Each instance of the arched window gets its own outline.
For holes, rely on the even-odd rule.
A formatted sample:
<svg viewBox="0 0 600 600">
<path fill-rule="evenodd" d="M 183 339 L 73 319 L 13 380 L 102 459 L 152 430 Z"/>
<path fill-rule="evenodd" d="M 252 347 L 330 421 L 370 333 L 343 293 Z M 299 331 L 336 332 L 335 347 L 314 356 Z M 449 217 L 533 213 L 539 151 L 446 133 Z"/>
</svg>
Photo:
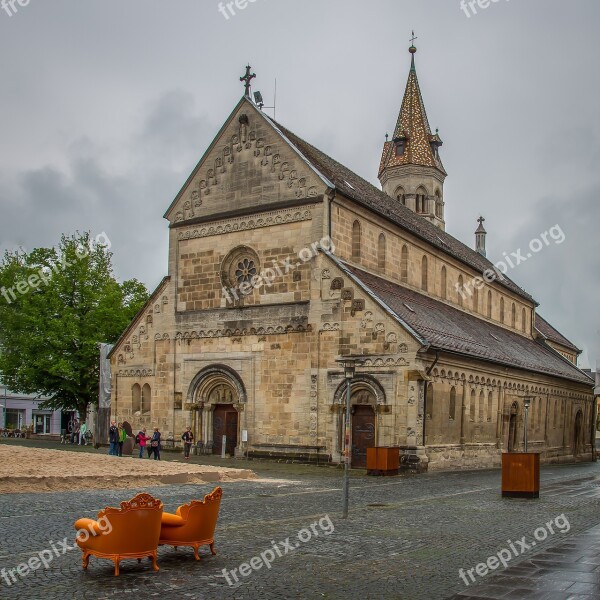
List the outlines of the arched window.
<svg viewBox="0 0 600 600">
<path fill-rule="evenodd" d="M 408 247 L 404 244 L 401 251 L 401 281 L 406 283 L 408 280 Z"/>
<path fill-rule="evenodd" d="M 488 404 L 487 415 L 487 419 L 488 423 L 493 421 L 493 395 L 491 391 L 488 394 Z"/>
<path fill-rule="evenodd" d="M 487 317 L 491 319 L 492 317 L 492 292 L 488 290 L 487 299 Z"/>
<path fill-rule="evenodd" d="M 361 250 L 361 226 L 358 220 L 353 222 L 352 235 L 352 258 L 356 260 L 360 260 Z"/>
<path fill-rule="evenodd" d="M 514 329 L 516 326 L 516 306 L 514 302 L 512 303 L 511 316 L 511 325 Z"/>
<path fill-rule="evenodd" d="M 500 322 L 503 323 L 504 323 L 505 318 L 504 303 L 504 298 L 501 298 L 500 301 Z"/>
<path fill-rule="evenodd" d="M 460 275 L 459 274 L 457 287 L 457 291 L 458 305 L 463 306 L 464 283 L 463 277 L 464 276 Z"/>
<path fill-rule="evenodd" d="M 425 291 L 429 290 L 428 289 L 428 261 L 426 256 L 423 256 L 422 260 L 421 283 L 421 289 Z"/>
<path fill-rule="evenodd" d="M 378 266 L 380 270 L 385 270 L 386 264 L 386 241 L 385 234 L 381 233 L 378 240 Z"/>
<path fill-rule="evenodd" d="M 478 312 L 479 302 L 479 290 L 476 288 L 474 288 L 473 293 L 473 310 L 474 312 Z"/>
<path fill-rule="evenodd" d="M 447 299 L 447 271 L 445 266 L 442 266 L 441 273 L 441 298 L 443 299 Z"/>
<path fill-rule="evenodd" d="M 479 401 L 479 421 L 482 422 L 485 420 L 485 394 L 483 390 L 480 392 Z"/>
<path fill-rule="evenodd" d="M 450 421 L 455 419 L 456 411 L 456 389 L 455 387 L 451 387 L 450 393 L 449 406 L 449 417 Z"/>
<path fill-rule="evenodd" d="M 151 413 L 151 389 L 149 384 L 145 384 L 142 389 L 142 413 L 147 414 Z"/>
<path fill-rule="evenodd" d="M 525 334 L 526 331 L 527 323 L 527 315 L 526 310 L 524 307 L 522 310 L 522 320 L 521 327 L 522 325 L 522 330 Z"/>
<path fill-rule="evenodd" d="M 395 195 L 397 199 L 401 204 L 405 206 L 406 204 L 406 197 L 405 190 L 401 187 L 396 190 Z"/>
<path fill-rule="evenodd" d="M 427 387 L 427 398 L 426 415 L 428 419 L 432 419 L 433 414 L 433 410 L 434 394 L 433 386 L 430 382 Z"/>
<path fill-rule="evenodd" d="M 423 188 L 418 188 L 416 195 L 416 213 L 427 213 L 427 191 Z"/>
<path fill-rule="evenodd" d="M 132 413 L 134 414 L 141 411 L 141 389 L 140 385 L 136 383 L 132 387 Z"/>
<path fill-rule="evenodd" d="M 470 399 L 470 419 L 473 423 L 474 422 L 476 417 L 476 394 L 475 390 L 471 390 Z"/>
</svg>

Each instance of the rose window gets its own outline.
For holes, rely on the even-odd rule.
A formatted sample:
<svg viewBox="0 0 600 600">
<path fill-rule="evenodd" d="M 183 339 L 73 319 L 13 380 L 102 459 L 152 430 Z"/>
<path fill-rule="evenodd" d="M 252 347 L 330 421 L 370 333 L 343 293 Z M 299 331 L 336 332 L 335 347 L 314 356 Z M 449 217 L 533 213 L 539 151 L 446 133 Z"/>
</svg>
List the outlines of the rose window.
<svg viewBox="0 0 600 600">
<path fill-rule="evenodd" d="M 237 268 L 235 272 L 236 278 L 238 285 L 241 285 L 243 283 L 250 283 L 253 277 L 257 275 L 257 270 L 254 261 L 251 259 L 245 258 L 238 263 Z"/>
</svg>

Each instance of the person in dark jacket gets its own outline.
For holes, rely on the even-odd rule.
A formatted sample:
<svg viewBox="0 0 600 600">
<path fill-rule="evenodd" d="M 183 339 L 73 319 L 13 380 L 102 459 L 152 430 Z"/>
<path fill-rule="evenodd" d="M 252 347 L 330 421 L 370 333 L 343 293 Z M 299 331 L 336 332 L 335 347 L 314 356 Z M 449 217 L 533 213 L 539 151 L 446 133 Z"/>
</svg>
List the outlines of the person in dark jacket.
<svg viewBox="0 0 600 600">
<path fill-rule="evenodd" d="M 109 430 L 109 455 L 118 456 L 118 451 L 119 433 L 116 421 L 112 421 Z"/>
<path fill-rule="evenodd" d="M 152 436 L 150 444 L 151 449 L 154 455 L 154 460 L 160 460 L 160 455 L 161 435 L 158 427 L 156 427 Z"/>
<path fill-rule="evenodd" d="M 184 443 L 184 456 L 187 461 L 190 456 L 190 452 L 192 445 L 194 436 L 189 425 L 186 430 L 182 435 L 182 439 Z"/>
</svg>

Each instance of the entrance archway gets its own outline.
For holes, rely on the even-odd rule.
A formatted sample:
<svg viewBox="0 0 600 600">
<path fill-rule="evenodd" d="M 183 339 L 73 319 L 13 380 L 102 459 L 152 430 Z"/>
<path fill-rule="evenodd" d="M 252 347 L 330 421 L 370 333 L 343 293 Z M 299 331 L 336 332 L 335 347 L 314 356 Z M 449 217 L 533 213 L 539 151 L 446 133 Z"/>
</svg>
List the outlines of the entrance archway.
<svg viewBox="0 0 600 600">
<path fill-rule="evenodd" d="M 377 406 L 385 404 L 385 392 L 377 380 L 367 375 L 361 374 L 352 381 L 350 434 L 350 444 L 351 452 L 350 463 L 352 468 L 366 468 L 367 448 L 377 446 L 376 411 Z M 342 457 L 344 445 L 345 411 L 347 384 L 345 380 L 337 389 L 334 395 L 334 402 L 339 416 L 338 421 L 338 431 L 337 446 Z"/>
<path fill-rule="evenodd" d="M 366 468 L 367 464 L 367 448 L 376 446 L 375 433 L 375 414 L 373 405 L 356 405 L 352 407 L 351 424 L 351 464 L 352 468 Z"/>
<path fill-rule="evenodd" d="M 518 405 L 515 401 L 511 407 L 509 419 L 508 438 L 508 442 L 507 446 L 508 452 L 515 452 L 517 447 L 518 415 Z"/>
<path fill-rule="evenodd" d="M 575 420 L 573 442 L 573 456 L 575 457 L 580 456 L 583 452 L 583 415 L 581 410 L 579 410 L 576 416 Z"/>
<path fill-rule="evenodd" d="M 226 439 L 225 453 L 234 456 L 240 440 L 240 421 L 239 414 L 242 410 L 247 397 L 244 385 L 236 371 L 225 365 L 214 365 L 204 369 L 195 376 L 190 385 L 188 393 L 188 400 L 197 416 L 194 420 L 194 431 L 195 439 L 203 443 L 209 452 L 216 454 L 221 454 L 224 435 Z"/>
</svg>

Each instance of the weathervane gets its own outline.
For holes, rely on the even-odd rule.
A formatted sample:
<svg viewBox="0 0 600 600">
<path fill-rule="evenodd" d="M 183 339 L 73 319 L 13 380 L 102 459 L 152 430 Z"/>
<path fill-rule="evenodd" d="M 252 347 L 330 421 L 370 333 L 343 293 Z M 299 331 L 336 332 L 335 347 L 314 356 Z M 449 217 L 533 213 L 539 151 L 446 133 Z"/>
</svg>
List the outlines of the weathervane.
<svg viewBox="0 0 600 600">
<path fill-rule="evenodd" d="M 251 80 L 256 78 L 256 74 L 251 72 L 251 66 L 247 64 L 246 69 L 246 73 L 244 77 L 240 77 L 240 81 L 245 82 L 245 96 L 250 98 L 250 94 Z"/>
</svg>

